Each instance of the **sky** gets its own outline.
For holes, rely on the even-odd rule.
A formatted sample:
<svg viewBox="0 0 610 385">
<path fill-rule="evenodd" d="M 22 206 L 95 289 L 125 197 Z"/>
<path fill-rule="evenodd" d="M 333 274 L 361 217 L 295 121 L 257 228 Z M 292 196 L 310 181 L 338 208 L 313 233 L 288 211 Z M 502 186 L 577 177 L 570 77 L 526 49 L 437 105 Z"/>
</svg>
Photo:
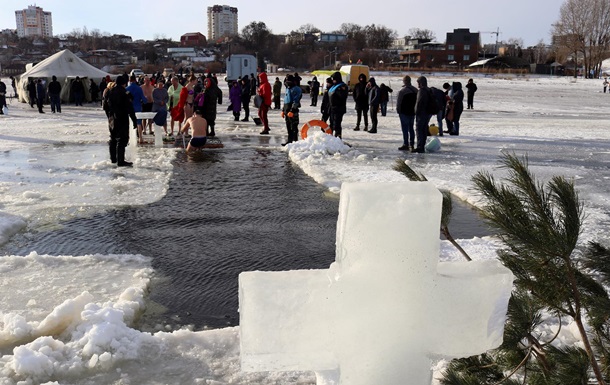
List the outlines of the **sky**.
<svg viewBox="0 0 610 385">
<path fill-rule="evenodd" d="M 500 31 L 499 40 L 522 38 L 526 46 L 537 44 L 541 39 L 549 44 L 551 27 L 558 17 L 562 0 L 516 0 L 509 2 L 482 0 L 465 0 L 459 1 L 437 0 L 420 1 L 406 0 L 387 0 L 381 3 L 347 0 L 334 0 L 330 6 L 327 1 L 317 0 L 287 5 L 284 0 L 267 0 L 263 2 L 248 0 L 235 0 L 224 2 L 173 3 L 181 6 L 171 6 L 167 0 L 107 0 L 103 2 L 72 0 L 39 0 L 34 4 L 52 13 L 54 35 L 64 34 L 84 27 L 114 34 L 126 34 L 135 39 L 152 39 L 156 37 L 164 37 L 178 40 L 181 35 L 188 32 L 200 32 L 207 36 L 207 7 L 217 4 L 238 7 L 239 30 L 253 21 L 263 21 L 274 34 L 288 33 L 305 24 L 312 24 L 323 31 L 338 30 L 342 23 L 354 23 L 360 25 L 381 25 L 394 30 L 401 36 L 406 35 L 411 27 L 433 30 L 439 41 L 444 41 L 446 34 L 456 28 L 469 28 L 473 31 L 480 31 L 482 44 L 495 43 L 496 35 L 488 32 Z M 3 0 L 0 5 L 0 29 L 16 28 L 14 11 L 27 8 L 33 1 L 17 0 L 11 1 Z"/>
</svg>

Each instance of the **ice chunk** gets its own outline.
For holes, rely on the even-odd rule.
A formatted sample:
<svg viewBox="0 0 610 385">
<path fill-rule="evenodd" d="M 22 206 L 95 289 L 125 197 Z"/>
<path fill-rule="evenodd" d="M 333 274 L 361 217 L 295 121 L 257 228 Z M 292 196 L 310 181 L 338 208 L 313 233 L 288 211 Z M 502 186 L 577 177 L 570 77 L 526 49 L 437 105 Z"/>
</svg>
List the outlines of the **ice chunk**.
<svg viewBox="0 0 610 385">
<path fill-rule="evenodd" d="M 406 378 L 411 384 L 429 384 L 431 379 L 431 356 L 457 357 L 478 354 L 501 344 L 507 306 L 512 286 L 513 274 L 495 261 L 438 264 L 441 194 L 432 184 L 423 182 L 345 184 L 342 188 L 337 231 L 336 261 L 326 270 L 275 272 L 246 272 L 239 275 L 241 362 L 243 371 L 315 370 L 319 384 L 404 384 Z"/>
</svg>

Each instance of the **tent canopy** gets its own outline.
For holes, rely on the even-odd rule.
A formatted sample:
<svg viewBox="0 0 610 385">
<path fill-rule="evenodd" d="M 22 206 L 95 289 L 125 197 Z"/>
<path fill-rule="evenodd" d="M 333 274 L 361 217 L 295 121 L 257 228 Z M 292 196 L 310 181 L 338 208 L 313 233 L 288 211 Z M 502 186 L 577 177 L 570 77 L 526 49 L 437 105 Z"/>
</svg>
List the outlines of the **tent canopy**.
<svg viewBox="0 0 610 385">
<path fill-rule="evenodd" d="M 82 80 L 85 91 L 85 100 L 90 101 L 89 87 L 90 79 L 97 83 L 109 74 L 96 68 L 83 60 L 67 49 L 48 57 L 18 77 L 18 93 L 20 102 L 29 102 L 29 96 L 27 90 L 27 85 L 29 80 L 44 79 L 47 85 L 51 80 L 52 76 L 56 76 L 62 87 L 61 98 L 63 102 L 67 103 L 73 99 L 70 90 L 71 84 L 77 76 Z"/>
</svg>

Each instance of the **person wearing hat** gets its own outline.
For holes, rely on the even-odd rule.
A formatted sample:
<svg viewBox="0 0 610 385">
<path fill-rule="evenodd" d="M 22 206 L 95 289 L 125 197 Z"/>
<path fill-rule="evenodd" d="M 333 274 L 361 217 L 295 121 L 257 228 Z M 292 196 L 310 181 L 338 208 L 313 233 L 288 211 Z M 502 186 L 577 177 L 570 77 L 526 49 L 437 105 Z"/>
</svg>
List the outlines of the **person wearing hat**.
<svg viewBox="0 0 610 385">
<path fill-rule="evenodd" d="M 289 143 L 298 141 L 299 123 L 299 111 L 302 94 L 301 88 L 295 84 L 295 79 L 293 75 L 288 75 L 285 80 L 286 92 L 285 91 L 284 104 L 282 115 L 285 120 L 288 134 L 288 138 L 287 142 L 282 144 L 284 146 Z"/>
<path fill-rule="evenodd" d="M 106 112 L 108 117 L 110 134 L 109 147 L 110 158 L 112 163 L 116 163 L 118 167 L 132 167 L 133 163 L 125 161 L 125 149 L 129 141 L 129 120 L 131 119 L 135 130 L 137 126 L 137 122 L 131 98 L 126 90 L 127 78 L 123 76 L 119 76 L 116 80 L 116 86 L 110 89 L 107 93 L 104 103 Z"/>
<path fill-rule="evenodd" d="M 342 80 L 341 72 L 335 72 L 331 77 L 333 83 L 332 87 L 328 90 L 329 98 L 330 126 L 335 136 L 342 139 L 342 129 L 341 125 L 343 116 L 346 112 L 346 104 L 349 91 L 347 85 Z"/>
</svg>

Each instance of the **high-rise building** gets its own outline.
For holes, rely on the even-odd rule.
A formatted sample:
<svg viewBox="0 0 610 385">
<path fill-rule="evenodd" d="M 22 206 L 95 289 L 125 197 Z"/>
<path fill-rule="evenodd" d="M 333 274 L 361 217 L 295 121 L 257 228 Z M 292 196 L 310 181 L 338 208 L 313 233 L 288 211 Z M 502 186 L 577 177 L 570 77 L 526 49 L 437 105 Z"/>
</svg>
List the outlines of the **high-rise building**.
<svg viewBox="0 0 610 385">
<path fill-rule="evenodd" d="M 26 9 L 15 11 L 17 33 L 19 37 L 39 36 L 44 37 L 53 37 L 52 26 L 52 19 L 51 12 L 46 12 L 41 8 L 34 5 Z"/>
<path fill-rule="evenodd" d="M 208 40 L 213 42 L 225 36 L 238 35 L 238 8 L 225 5 L 215 5 L 207 8 L 208 20 Z"/>
</svg>

